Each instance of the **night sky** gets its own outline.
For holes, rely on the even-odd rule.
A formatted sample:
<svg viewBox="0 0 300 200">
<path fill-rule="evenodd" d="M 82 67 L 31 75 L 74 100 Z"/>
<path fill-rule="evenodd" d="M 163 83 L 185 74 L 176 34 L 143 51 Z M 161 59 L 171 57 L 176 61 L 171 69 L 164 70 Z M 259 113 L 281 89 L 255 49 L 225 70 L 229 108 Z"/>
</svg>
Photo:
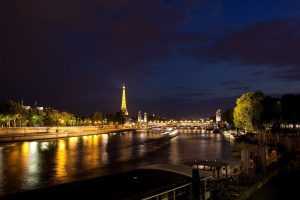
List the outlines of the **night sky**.
<svg viewBox="0 0 300 200">
<path fill-rule="evenodd" d="M 135 0 L 1 0 L 0 5 L 0 100 L 7 99 L 18 101 L 23 100 L 25 105 L 34 105 L 35 100 L 39 106 L 49 106 L 81 115 L 88 115 L 97 110 L 113 113 L 120 109 L 122 83 L 126 83 L 129 114 L 136 115 L 138 110 L 166 117 L 206 117 L 214 115 L 216 108 L 226 109 L 235 106 L 235 98 L 248 91 L 261 90 L 266 94 L 276 96 L 286 93 L 298 93 L 300 88 L 300 0 L 294 0 Z"/>
</svg>

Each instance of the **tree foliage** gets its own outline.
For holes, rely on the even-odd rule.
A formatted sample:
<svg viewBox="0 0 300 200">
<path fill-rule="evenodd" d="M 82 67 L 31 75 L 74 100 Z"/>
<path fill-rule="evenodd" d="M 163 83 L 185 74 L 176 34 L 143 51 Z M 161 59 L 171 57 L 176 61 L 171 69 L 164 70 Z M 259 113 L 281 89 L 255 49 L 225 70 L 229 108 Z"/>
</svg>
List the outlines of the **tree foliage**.
<svg viewBox="0 0 300 200">
<path fill-rule="evenodd" d="M 17 125 L 21 126 L 23 120 L 25 115 L 27 114 L 27 110 L 26 109 L 22 107 L 22 105 L 16 102 L 9 100 L 5 101 L 0 104 L 0 113 L 3 115 L 5 115 L 5 119 L 8 126 L 14 125 L 12 126 L 16 127 Z"/>
<path fill-rule="evenodd" d="M 46 113 L 44 111 L 36 109 L 37 108 L 33 108 L 29 109 L 27 117 L 27 124 L 30 126 L 43 126 L 44 124 L 44 120 Z"/>
<path fill-rule="evenodd" d="M 20 103 L 9 100 L 0 103 L 0 125 L 9 127 L 12 126 L 16 127 L 17 126 L 59 126 L 72 125 L 76 125 L 76 119 L 74 115 L 70 113 L 49 108 L 42 110 L 35 107 L 26 107 L 21 105 Z"/>
<path fill-rule="evenodd" d="M 96 121 L 102 121 L 102 113 L 98 111 L 97 111 L 93 113 L 90 118 L 91 118 L 91 120 L 95 122 Z"/>
<path fill-rule="evenodd" d="M 248 132 L 254 132 L 261 128 L 262 128 L 261 119 L 263 111 L 263 106 L 264 94 L 261 92 L 248 92 L 237 99 L 233 114 L 234 118 L 234 123 L 236 127 L 241 128 L 247 131 Z"/>
<path fill-rule="evenodd" d="M 245 129 L 252 132 L 261 128 L 272 128 L 272 130 L 280 129 L 280 124 L 294 124 L 299 123 L 300 119 L 300 94 L 288 94 L 284 95 L 280 98 L 273 98 L 269 96 L 265 96 L 260 92 L 250 92 L 245 94 L 244 94 L 239 98 L 237 100 L 237 104 L 234 110 L 234 123 L 236 127 Z"/>
<path fill-rule="evenodd" d="M 120 124 L 124 124 L 125 122 L 125 118 L 124 114 L 122 110 L 121 110 L 117 112 L 116 111 L 115 117 L 115 121 Z"/>
<path fill-rule="evenodd" d="M 45 125 L 48 126 L 58 126 L 75 125 L 76 119 L 74 115 L 70 113 L 62 111 L 63 112 L 56 110 L 52 109 L 48 109 L 44 111 L 46 112 L 45 120 Z"/>
<path fill-rule="evenodd" d="M 285 96 L 284 94 L 278 104 L 281 115 L 280 116 L 281 121 L 285 123 L 298 123 L 300 119 L 300 94 L 294 95 L 296 94 L 286 94 Z"/>
<path fill-rule="evenodd" d="M 270 96 L 266 96 L 263 101 L 262 103 L 263 109 L 262 117 L 261 118 L 261 122 L 265 124 L 267 123 L 270 124 L 276 124 L 280 123 L 280 107 L 279 109 L 280 100 L 277 98 L 271 98 Z"/>
<path fill-rule="evenodd" d="M 59 111 L 52 109 L 49 109 L 45 110 L 45 112 L 46 114 L 44 122 L 46 126 L 58 126 L 59 124 L 59 117 L 60 119 Z"/>
<path fill-rule="evenodd" d="M 228 123 L 231 127 L 234 125 L 233 118 L 233 109 L 229 109 L 225 110 L 222 114 L 221 119 L 222 117 L 222 121 L 224 121 Z"/>
<path fill-rule="evenodd" d="M 120 124 L 124 124 L 125 122 L 125 117 L 121 109 L 120 111 L 119 111 L 114 114 L 106 114 L 105 117 L 108 123 L 111 122 Z"/>
</svg>

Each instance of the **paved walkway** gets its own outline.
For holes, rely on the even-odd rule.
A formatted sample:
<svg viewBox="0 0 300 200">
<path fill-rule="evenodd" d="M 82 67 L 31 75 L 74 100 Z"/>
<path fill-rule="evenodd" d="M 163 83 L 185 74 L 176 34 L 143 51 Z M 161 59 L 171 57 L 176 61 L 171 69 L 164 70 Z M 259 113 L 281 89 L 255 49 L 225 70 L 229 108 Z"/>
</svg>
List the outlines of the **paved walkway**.
<svg viewBox="0 0 300 200">
<path fill-rule="evenodd" d="M 270 180 L 267 184 L 263 186 L 256 192 L 250 197 L 246 200 L 265 200 L 294 199 L 298 199 L 299 193 L 300 170 L 297 170 L 293 171 L 287 169 L 281 172 L 276 176 Z"/>
<path fill-rule="evenodd" d="M 46 133 L 48 132 L 42 133 L 36 133 L 16 134 L 2 134 L 0 137 L 0 142 L 10 142 L 21 141 L 40 140 L 62 138 L 70 137 L 74 137 L 88 135 L 92 135 L 109 133 L 116 132 L 131 130 L 134 130 L 132 129 L 123 128 L 121 129 L 105 129 L 94 131 L 86 131 L 78 133 L 65 132 L 53 133 Z"/>
</svg>

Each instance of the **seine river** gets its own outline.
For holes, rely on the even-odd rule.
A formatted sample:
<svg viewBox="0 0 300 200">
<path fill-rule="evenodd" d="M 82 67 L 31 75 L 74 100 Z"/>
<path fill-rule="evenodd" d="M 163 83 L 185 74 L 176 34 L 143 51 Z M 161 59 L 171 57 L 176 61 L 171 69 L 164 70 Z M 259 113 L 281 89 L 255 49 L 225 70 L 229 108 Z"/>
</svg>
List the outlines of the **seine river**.
<svg viewBox="0 0 300 200">
<path fill-rule="evenodd" d="M 129 170 L 148 165 L 161 163 L 191 165 L 196 160 L 211 160 L 215 159 L 224 160 L 237 160 L 233 156 L 232 152 L 233 148 L 229 141 L 226 140 L 222 134 L 209 133 L 198 130 L 180 130 L 178 136 L 166 140 L 164 136 L 161 132 L 139 132 L 131 131 L 116 133 L 104 134 L 43 141 L 31 141 L 0 144 L 0 196 L 11 193 L 68 182 Z"/>
</svg>

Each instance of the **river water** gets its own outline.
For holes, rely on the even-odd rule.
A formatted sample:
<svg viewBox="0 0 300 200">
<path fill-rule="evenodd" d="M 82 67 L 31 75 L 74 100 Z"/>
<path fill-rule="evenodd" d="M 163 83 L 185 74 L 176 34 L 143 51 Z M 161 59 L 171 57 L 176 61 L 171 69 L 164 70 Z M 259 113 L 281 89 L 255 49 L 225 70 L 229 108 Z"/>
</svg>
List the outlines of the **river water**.
<svg viewBox="0 0 300 200">
<path fill-rule="evenodd" d="M 30 141 L 0 144 L 0 196 L 11 193 L 63 183 L 69 182 L 115 173 L 153 164 L 161 163 L 191 165 L 196 160 L 211 160 L 215 159 L 224 160 L 238 160 L 232 155 L 233 146 L 226 140 L 222 134 L 209 133 L 198 130 L 187 130 L 180 130 L 178 136 L 166 139 L 164 135 L 160 132 L 144 132 L 128 131 L 116 133 L 94 135 L 43 141 Z"/>
</svg>

